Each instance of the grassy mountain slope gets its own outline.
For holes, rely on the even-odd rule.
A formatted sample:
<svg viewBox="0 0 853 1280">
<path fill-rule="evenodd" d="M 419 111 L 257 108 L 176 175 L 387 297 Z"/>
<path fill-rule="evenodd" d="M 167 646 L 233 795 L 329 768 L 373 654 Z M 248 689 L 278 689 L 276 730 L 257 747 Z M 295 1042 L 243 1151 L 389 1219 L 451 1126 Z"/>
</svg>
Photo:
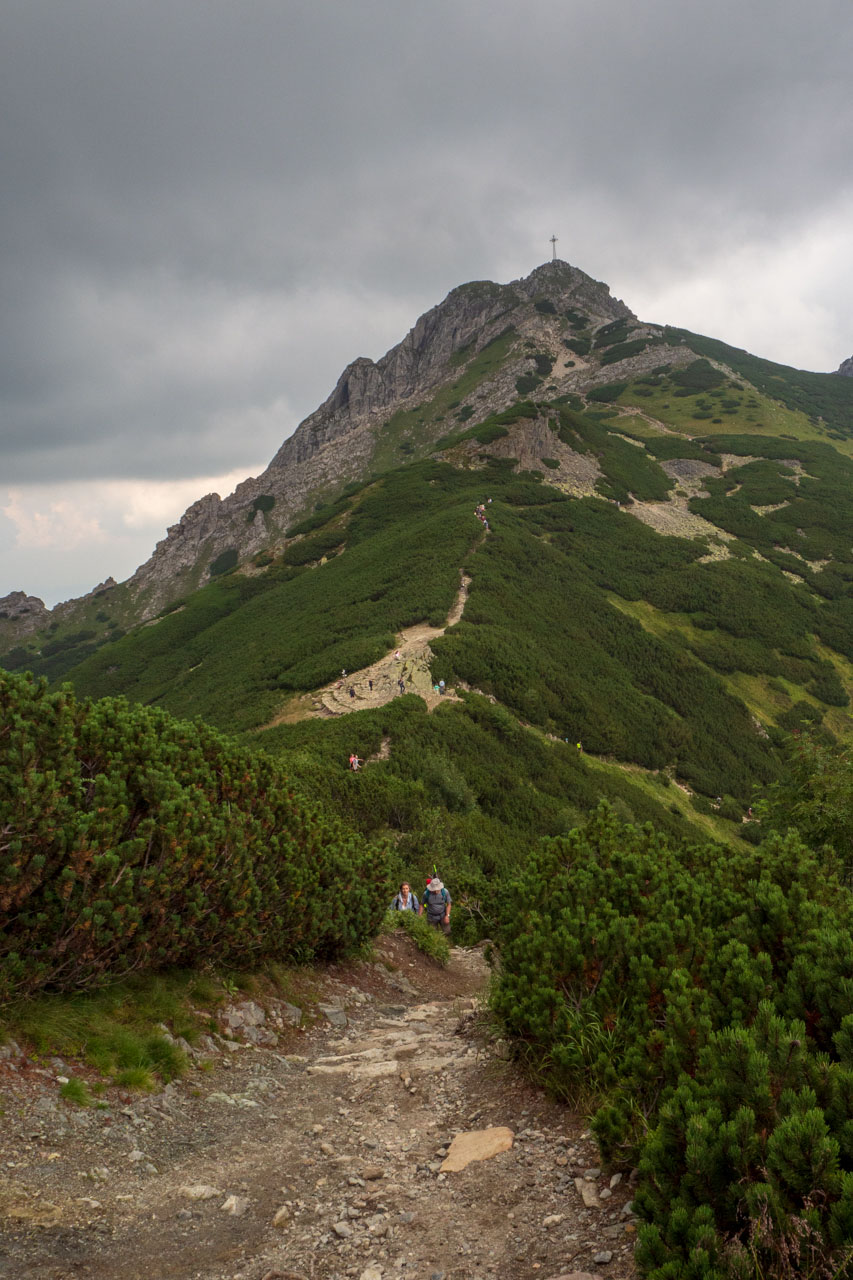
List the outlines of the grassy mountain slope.
<svg viewBox="0 0 853 1280">
<path fill-rule="evenodd" d="M 402 858 L 426 866 L 437 847 L 450 852 L 472 894 L 483 892 L 485 869 L 513 862 L 537 835 L 565 832 L 602 793 L 620 803 L 624 817 L 649 817 L 676 833 L 689 820 L 736 839 L 755 788 L 774 779 L 781 736 L 808 723 L 846 740 L 853 729 L 848 709 L 853 659 L 853 463 L 850 458 L 853 382 L 831 375 L 801 374 L 692 334 L 640 324 L 628 313 L 603 321 L 542 295 L 523 302 L 495 286 L 489 332 L 450 353 L 447 380 L 425 399 L 390 412 L 374 443 L 382 471 L 327 491 L 280 538 L 275 533 L 241 570 L 238 554 L 221 558 L 210 584 L 121 636 L 57 632 L 7 653 L 6 666 L 33 669 L 93 697 L 120 694 L 239 733 L 286 756 L 298 779 L 366 831 L 391 830 Z M 331 720 L 303 720 L 315 695 L 345 670 L 357 673 L 393 651 L 401 630 L 419 623 L 444 624 L 463 573 L 471 579 L 464 615 L 432 644 L 431 673 L 460 695 L 431 716 L 410 699 Z M 357 779 L 346 775 L 351 750 L 372 761 Z M 474 507 L 488 498 L 489 532 L 474 518 Z"/>
</svg>

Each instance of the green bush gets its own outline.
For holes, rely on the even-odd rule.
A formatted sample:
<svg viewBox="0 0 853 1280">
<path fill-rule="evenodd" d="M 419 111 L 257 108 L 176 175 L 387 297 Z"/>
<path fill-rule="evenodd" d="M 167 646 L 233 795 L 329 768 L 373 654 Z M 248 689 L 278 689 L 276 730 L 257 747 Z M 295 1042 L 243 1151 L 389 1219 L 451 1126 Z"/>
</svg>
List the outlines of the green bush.
<svg viewBox="0 0 853 1280">
<path fill-rule="evenodd" d="M 590 401 L 602 403 L 611 403 L 618 399 L 628 384 L 624 382 L 619 383 L 609 383 L 594 387 L 585 392 L 586 398 Z"/>
<path fill-rule="evenodd" d="M 113 971 L 193 963 L 214 956 L 222 963 L 241 965 L 262 959 L 329 954 L 350 949 L 371 933 L 384 911 L 383 853 L 294 796 L 281 769 L 269 759 L 237 747 L 206 726 L 179 722 L 157 709 L 127 706 L 122 700 L 78 703 L 68 688 L 51 695 L 43 681 L 0 673 L 0 724 L 4 745 L 0 779 L 0 810 L 4 815 L 5 856 L 0 868 L 0 1003 L 48 987 L 63 991 L 106 978 Z"/>
<path fill-rule="evenodd" d="M 238 552 L 236 548 L 229 548 L 223 552 L 210 563 L 209 568 L 209 575 L 212 578 L 225 574 L 233 570 L 238 565 Z"/>
<path fill-rule="evenodd" d="M 684 367 L 671 370 L 670 377 L 679 387 L 691 393 L 708 391 L 725 383 L 725 375 L 713 366 L 705 359 L 700 359 Z"/>
<path fill-rule="evenodd" d="M 410 936 L 420 951 L 443 967 L 449 963 L 450 955 L 450 947 L 446 937 L 442 931 L 428 923 L 425 917 L 410 911 L 388 911 L 383 928 L 387 932 L 394 930 L 403 930 Z"/>
<path fill-rule="evenodd" d="M 525 1056 L 535 1059 L 553 1091 L 569 1099 L 591 1089 L 597 1098 L 592 1124 L 606 1162 L 640 1165 L 640 1182 L 634 1201 L 643 1220 L 638 1257 L 644 1274 L 657 1280 L 685 1277 L 839 1275 L 853 1245 L 853 955 L 853 895 L 839 883 L 832 861 L 805 848 L 794 835 L 772 837 L 755 849 L 673 846 L 648 827 L 625 826 L 603 807 L 584 829 L 542 843 L 509 891 L 501 929 L 502 971 L 492 1000 L 496 1013 Z"/>
</svg>

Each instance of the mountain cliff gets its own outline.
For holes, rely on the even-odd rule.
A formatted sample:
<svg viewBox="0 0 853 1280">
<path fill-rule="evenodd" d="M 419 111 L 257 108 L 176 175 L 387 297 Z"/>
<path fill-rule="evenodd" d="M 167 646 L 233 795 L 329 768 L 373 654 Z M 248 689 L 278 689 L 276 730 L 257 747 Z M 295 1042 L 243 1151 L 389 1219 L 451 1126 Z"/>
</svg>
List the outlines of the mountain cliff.
<svg viewBox="0 0 853 1280">
<path fill-rule="evenodd" d="M 559 262 L 539 267 L 526 278 L 504 286 L 478 281 L 454 289 L 443 302 L 421 317 L 404 339 L 377 362 L 361 356 L 346 367 L 328 399 L 284 442 L 264 473 L 241 483 L 229 498 L 208 494 L 192 505 L 126 585 L 143 618 L 151 617 L 170 600 L 205 582 L 220 555 L 242 564 L 260 552 L 281 550 L 289 524 L 319 498 L 388 465 L 383 434 L 394 416 L 421 410 L 443 392 L 459 388 L 478 357 L 503 335 L 502 357 L 476 381 L 476 401 L 470 417 L 474 423 L 517 398 L 515 382 L 532 365 L 525 342 L 558 357 L 567 308 L 585 316 L 592 329 L 614 321 L 637 322 L 627 305 L 611 297 L 608 288 L 570 265 Z M 408 441 L 411 453 L 422 452 L 447 428 L 437 405 L 433 414 L 422 412 L 416 438 Z"/>
</svg>

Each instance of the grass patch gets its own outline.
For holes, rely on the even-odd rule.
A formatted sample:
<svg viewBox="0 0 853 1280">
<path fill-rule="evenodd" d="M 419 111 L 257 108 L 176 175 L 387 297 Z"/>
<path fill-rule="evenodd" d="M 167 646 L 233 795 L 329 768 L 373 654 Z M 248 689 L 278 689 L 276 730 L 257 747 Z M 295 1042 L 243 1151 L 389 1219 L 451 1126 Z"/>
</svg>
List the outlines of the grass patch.
<svg viewBox="0 0 853 1280">
<path fill-rule="evenodd" d="M 202 998 L 210 1010 L 224 999 L 222 984 L 212 979 L 189 973 L 155 975 L 111 984 L 93 992 L 68 996 L 48 994 L 10 1006 L 3 1013 L 2 1032 L 29 1043 L 38 1057 L 56 1055 L 83 1061 L 110 1082 L 123 1087 L 149 1090 L 184 1074 L 188 1065 L 186 1055 L 163 1034 L 159 1024 L 168 1025 L 171 1035 L 194 1043 L 200 1033 L 210 1030 L 209 1017 L 195 1011 L 194 1002 Z"/>
<path fill-rule="evenodd" d="M 63 1100 L 79 1106 L 86 1107 L 92 1105 L 92 1098 L 86 1083 L 80 1079 L 71 1077 L 60 1089 L 60 1096 Z"/>
<path fill-rule="evenodd" d="M 399 929 L 405 931 L 416 945 L 417 949 L 443 967 L 449 963 L 450 949 L 447 939 L 442 931 L 428 924 L 427 920 L 411 911 L 395 911 L 387 913 L 384 931 L 389 933 Z"/>
</svg>

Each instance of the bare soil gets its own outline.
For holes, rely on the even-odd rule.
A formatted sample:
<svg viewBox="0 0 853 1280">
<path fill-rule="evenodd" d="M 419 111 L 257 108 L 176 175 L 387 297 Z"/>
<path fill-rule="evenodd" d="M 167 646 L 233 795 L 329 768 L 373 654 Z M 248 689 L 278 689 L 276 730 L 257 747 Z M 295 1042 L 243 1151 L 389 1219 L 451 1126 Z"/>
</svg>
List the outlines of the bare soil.
<svg viewBox="0 0 853 1280">
<path fill-rule="evenodd" d="M 0 1063 L 0 1275 L 18 1280 L 274 1280 L 393 1280 L 547 1279 L 582 1270 L 619 1280 L 633 1276 L 634 1224 L 627 1178 L 611 1188 L 583 1119 L 549 1099 L 512 1064 L 479 1008 L 489 975 L 481 950 L 455 949 L 445 971 L 419 954 L 405 936 L 381 939 L 374 961 L 311 971 L 303 991 L 290 996 L 304 1008 L 303 1027 L 282 1033 L 276 1046 L 226 1045 L 158 1095 L 108 1095 L 105 1109 L 81 1108 L 59 1101 L 58 1067 L 25 1057 Z M 512 1148 L 457 1172 L 442 1172 L 441 1164 L 455 1134 L 505 1125 L 513 1134 Z M 266 1001 L 266 1028 L 279 1025 L 273 1001 Z"/>
</svg>

